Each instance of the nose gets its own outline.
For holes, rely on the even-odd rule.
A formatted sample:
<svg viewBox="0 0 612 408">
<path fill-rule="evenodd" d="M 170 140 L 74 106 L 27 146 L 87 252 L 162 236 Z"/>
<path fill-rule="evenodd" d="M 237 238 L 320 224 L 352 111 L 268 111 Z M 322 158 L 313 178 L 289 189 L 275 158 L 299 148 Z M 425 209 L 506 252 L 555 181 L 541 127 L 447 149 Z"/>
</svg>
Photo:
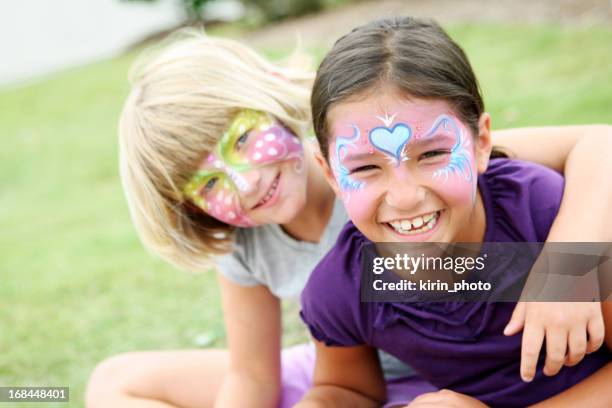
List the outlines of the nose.
<svg viewBox="0 0 612 408">
<path fill-rule="evenodd" d="M 259 187 L 261 176 L 259 169 L 251 169 L 241 173 L 237 173 L 237 177 L 242 179 L 241 184 L 243 185 L 241 189 L 246 195 L 250 195 L 257 192 L 259 189 Z"/>
<path fill-rule="evenodd" d="M 426 188 L 414 177 L 413 177 L 404 170 L 397 169 L 388 180 L 387 191 L 386 190 L 385 200 L 386 204 L 395 209 L 407 211 L 416 209 L 424 202 L 426 194 Z"/>
</svg>

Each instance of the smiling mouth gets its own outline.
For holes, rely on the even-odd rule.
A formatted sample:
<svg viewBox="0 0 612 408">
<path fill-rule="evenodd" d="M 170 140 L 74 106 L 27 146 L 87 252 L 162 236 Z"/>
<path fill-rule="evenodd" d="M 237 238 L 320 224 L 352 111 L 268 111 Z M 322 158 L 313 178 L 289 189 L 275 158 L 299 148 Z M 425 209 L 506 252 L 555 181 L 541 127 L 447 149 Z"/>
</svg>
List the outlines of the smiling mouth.
<svg viewBox="0 0 612 408">
<path fill-rule="evenodd" d="M 385 224 L 397 233 L 403 235 L 415 235 L 426 232 L 434 228 L 439 218 L 442 211 L 438 210 L 427 214 L 409 219 L 394 220 Z"/>
<path fill-rule="evenodd" d="M 256 209 L 265 205 L 273 198 L 277 190 L 279 183 L 280 176 L 280 172 L 279 172 L 274 179 L 271 184 L 270 187 L 267 192 L 264 196 L 252 209 Z"/>
</svg>

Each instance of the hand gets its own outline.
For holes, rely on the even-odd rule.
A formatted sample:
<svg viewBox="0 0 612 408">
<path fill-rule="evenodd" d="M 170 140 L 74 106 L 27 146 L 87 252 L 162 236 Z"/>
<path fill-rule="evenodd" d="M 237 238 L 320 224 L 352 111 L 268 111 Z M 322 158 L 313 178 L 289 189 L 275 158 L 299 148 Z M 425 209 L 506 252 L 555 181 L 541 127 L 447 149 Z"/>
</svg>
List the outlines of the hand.
<svg viewBox="0 0 612 408">
<path fill-rule="evenodd" d="M 436 408 L 440 407 L 449 408 L 486 408 L 487 405 L 472 397 L 445 389 L 442 390 L 423 394 L 414 399 L 410 404 L 406 405 L 406 408 Z"/>
<path fill-rule="evenodd" d="M 546 338 L 546 358 L 543 373 L 548 376 L 554 376 L 559 372 L 563 365 L 570 366 L 575 365 L 583 359 L 586 354 L 594 352 L 601 347 L 604 337 L 604 326 L 600 303 L 596 302 L 518 302 L 510 321 L 504 330 L 504 335 L 511 336 L 523 330 L 520 374 L 523 381 L 529 382 L 534 378 L 540 352 L 544 338 Z"/>
</svg>

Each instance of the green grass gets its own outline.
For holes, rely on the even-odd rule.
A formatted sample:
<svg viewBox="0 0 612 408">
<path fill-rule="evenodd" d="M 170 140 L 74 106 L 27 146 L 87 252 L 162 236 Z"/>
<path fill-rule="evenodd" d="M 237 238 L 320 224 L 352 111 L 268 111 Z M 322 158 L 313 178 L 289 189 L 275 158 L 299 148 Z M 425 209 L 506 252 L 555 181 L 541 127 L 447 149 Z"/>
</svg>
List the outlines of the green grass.
<svg viewBox="0 0 612 408">
<path fill-rule="evenodd" d="M 194 347 L 194 338 L 203 333 L 214 337 L 213 345 L 224 345 L 218 290 L 212 272 L 195 275 L 179 272 L 147 254 L 140 245 L 129 219 L 117 172 L 116 122 L 127 90 L 126 74 L 132 55 L 65 72 L 34 85 L 0 92 L 0 110 L 2 129 L 0 156 L 0 339 L 0 385 L 50 385 L 71 387 L 71 406 L 81 406 L 84 387 L 94 364 L 105 357 L 126 350 Z M 556 27 L 520 27 L 473 25 L 450 28 L 451 35 L 465 48 L 480 79 L 495 128 L 517 126 L 599 122 L 612 123 L 612 55 L 610 49 L 612 30 L 604 28 L 563 29 Z M 300 339 L 297 321 L 290 320 L 291 342 Z M 281 56 L 282 50 L 267 50 L 268 55 Z"/>
</svg>

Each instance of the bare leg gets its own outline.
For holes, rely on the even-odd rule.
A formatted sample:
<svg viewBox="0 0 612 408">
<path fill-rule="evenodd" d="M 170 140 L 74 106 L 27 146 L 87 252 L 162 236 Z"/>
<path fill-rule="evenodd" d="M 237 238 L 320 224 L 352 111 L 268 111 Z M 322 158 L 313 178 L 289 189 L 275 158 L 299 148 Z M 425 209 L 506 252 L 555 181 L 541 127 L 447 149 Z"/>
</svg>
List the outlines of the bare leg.
<svg viewBox="0 0 612 408">
<path fill-rule="evenodd" d="M 170 407 L 191 408 L 201 408 L 212 407 L 229 366 L 229 352 L 225 350 L 188 350 L 184 351 L 153 351 L 124 353 L 107 359 L 97 365 L 89 379 L 85 399 L 87 408 L 108 407 L 135 407 L 166 408 Z"/>
</svg>

